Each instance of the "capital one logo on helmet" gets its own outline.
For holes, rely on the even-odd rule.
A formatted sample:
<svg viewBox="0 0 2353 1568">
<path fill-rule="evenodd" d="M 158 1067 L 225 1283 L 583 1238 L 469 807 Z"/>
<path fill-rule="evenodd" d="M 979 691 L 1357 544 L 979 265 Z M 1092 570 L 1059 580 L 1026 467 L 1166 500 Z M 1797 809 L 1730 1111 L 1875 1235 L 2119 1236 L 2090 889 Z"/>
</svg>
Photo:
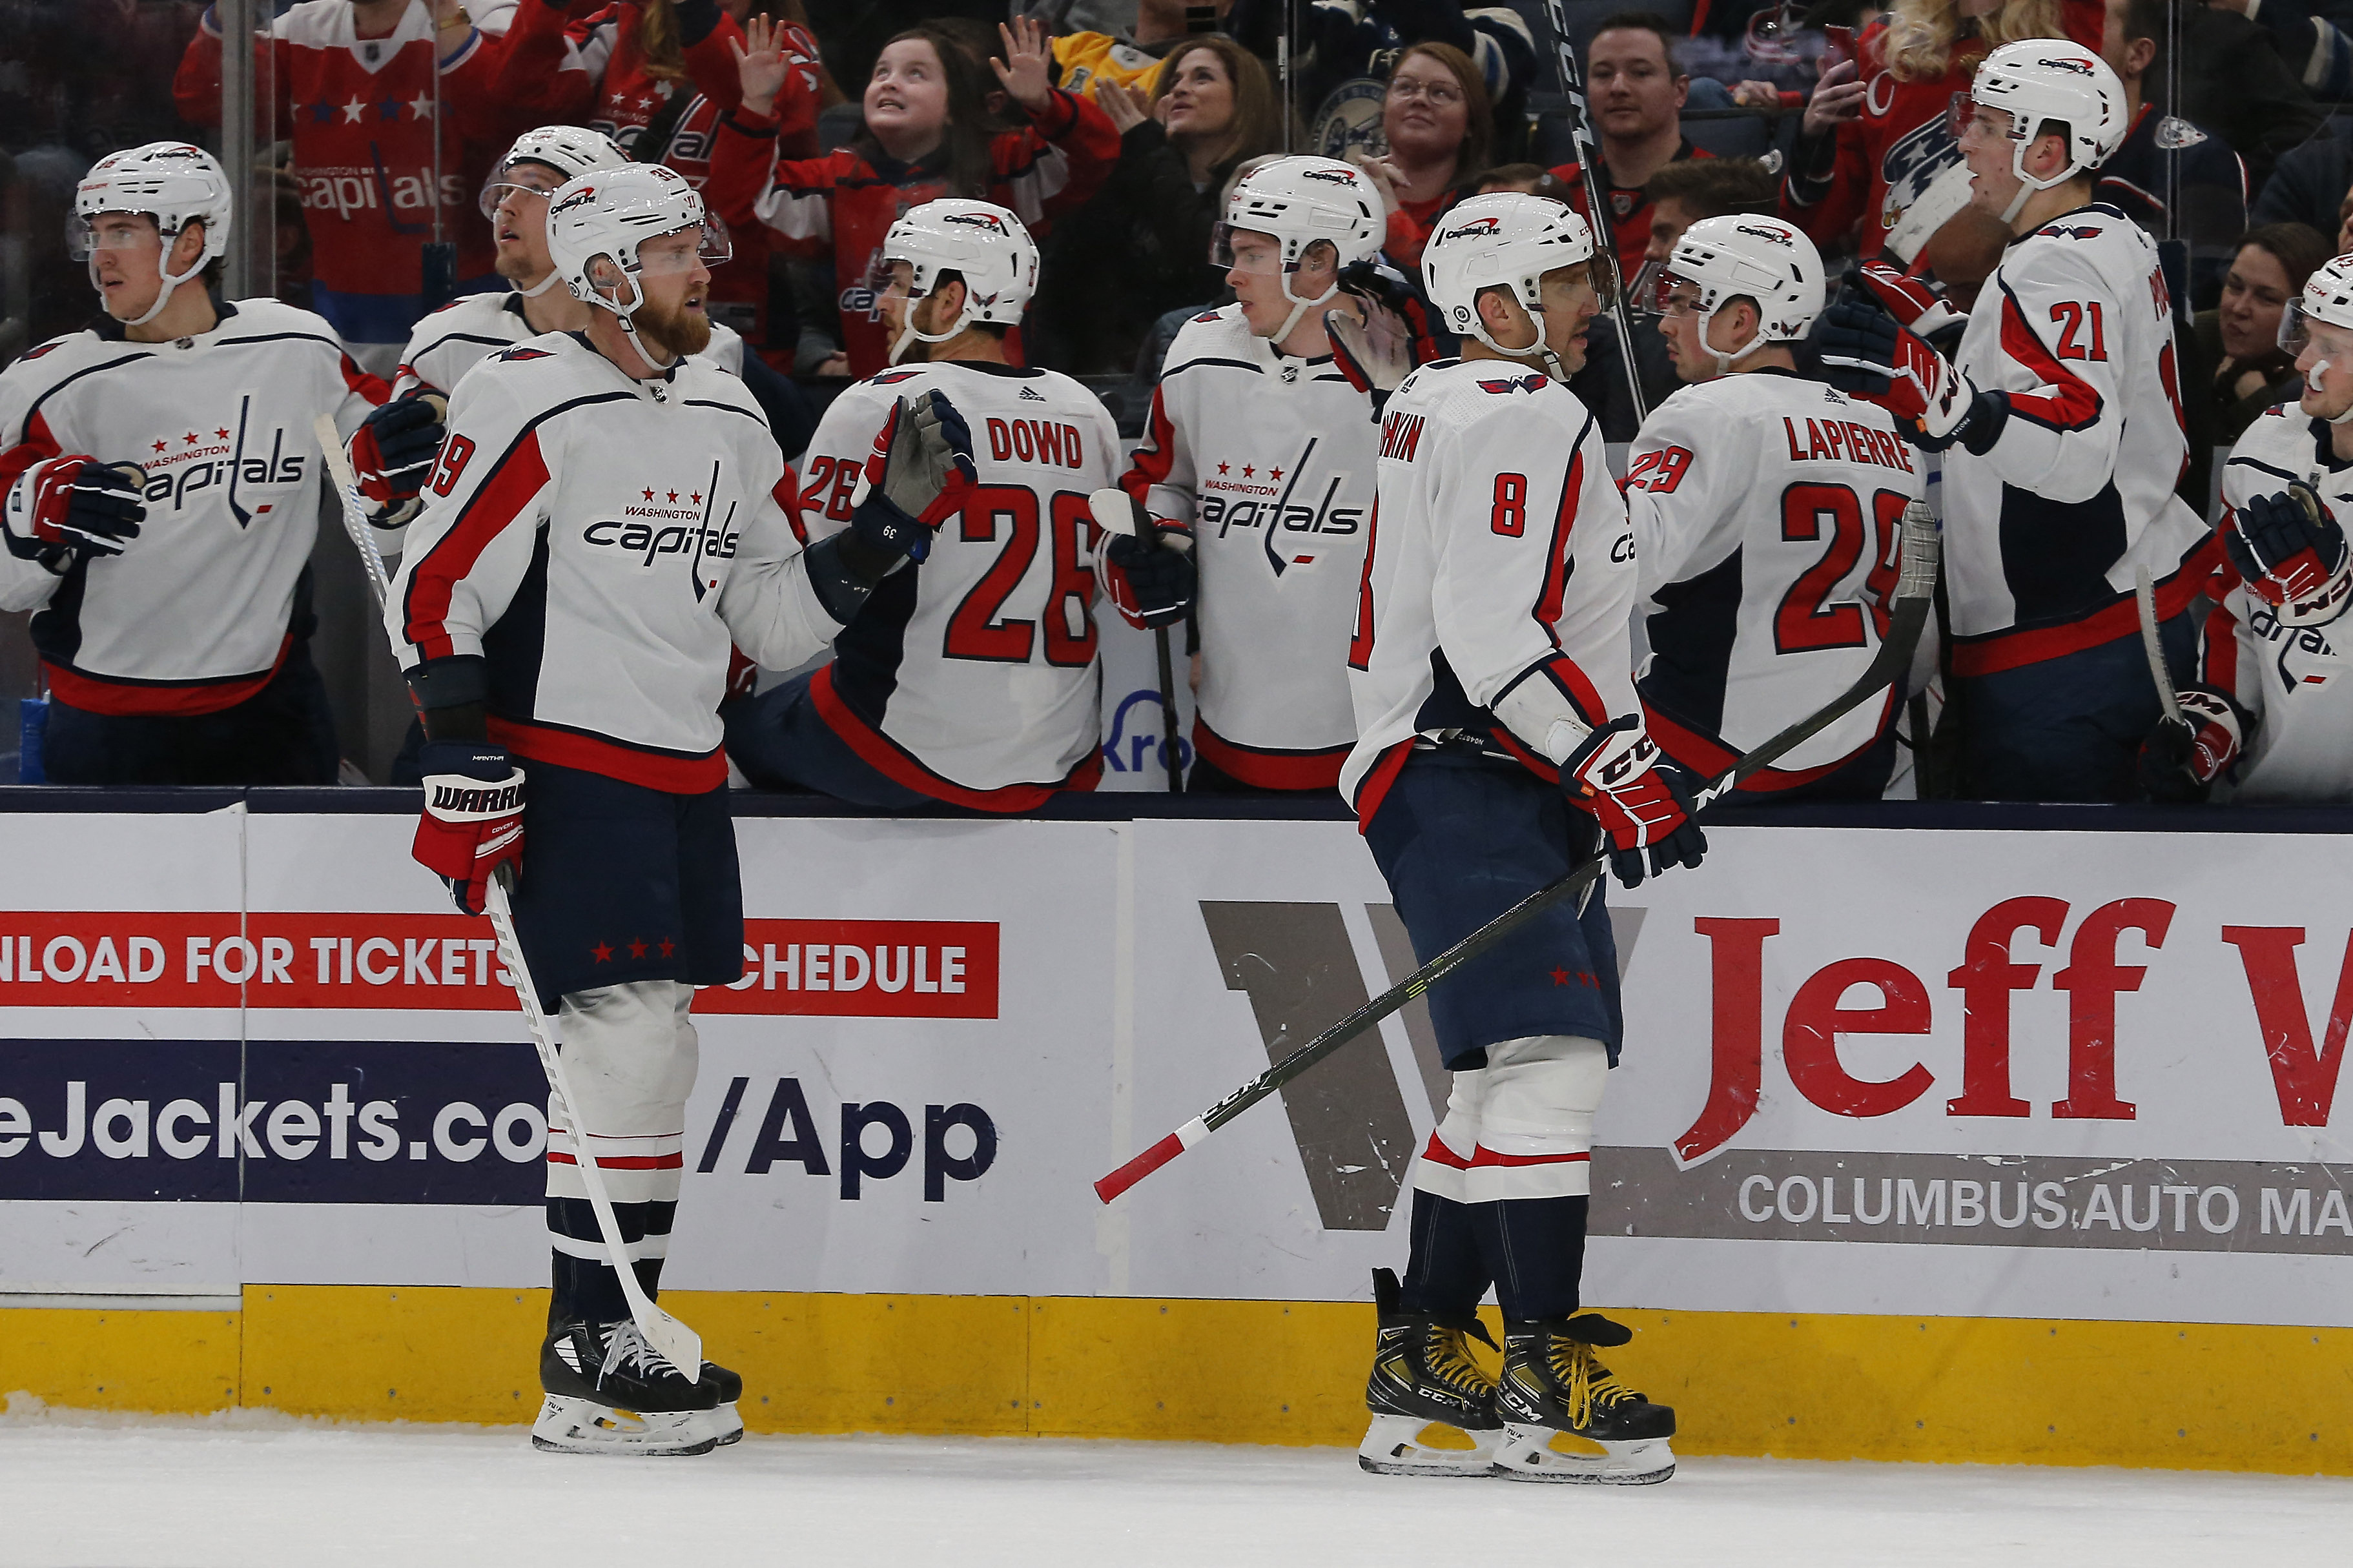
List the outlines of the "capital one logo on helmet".
<svg viewBox="0 0 2353 1568">
<path fill-rule="evenodd" d="M 597 187 L 592 184 L 583 186 L 554 205 L 550 211 L 550 218 L 560 216 L 568 211 L 595 202 L 597 195 Z"/>
<path fill-rule="evenodd" d="M 1359 185 L 1359 180 L 1353 171 L 1318 167 L 1299 170 L 1301 177 L 1345 186 L 1354 189 Z"/>
<path fill-rule="evenodd" d="M 1788 235 L 1783 230 L 1743 224 L 1736 228 L 1736 233 L 1768 241 L 1786 248 L 1793 248 Z"/>
<path fill-rule="evenodd" d="M 2094 75 L 2090 65 L 2086 60 L 2067 58 L 2044 58 L 2037 60 L 2037 66 L 2063 70 L 2087 78 Z"/>
<path fill-rule="evenodd" d="M 1500 234 L 1501 223 L 1498 217 L 1485 216 L 1474 220 L 1441 234 L 1439 237 L 1441 244 L 1465 238 L 1492 237 Z"/>
<path fill-rule="evenodd" d="M 977 227 L 997 235 L 1009 237 L 1009 231 L 1001 220 L 991 214 L 976 212 L 961 211 L 944 214 L 940 220 L 945 224 Z"/>
</svg>

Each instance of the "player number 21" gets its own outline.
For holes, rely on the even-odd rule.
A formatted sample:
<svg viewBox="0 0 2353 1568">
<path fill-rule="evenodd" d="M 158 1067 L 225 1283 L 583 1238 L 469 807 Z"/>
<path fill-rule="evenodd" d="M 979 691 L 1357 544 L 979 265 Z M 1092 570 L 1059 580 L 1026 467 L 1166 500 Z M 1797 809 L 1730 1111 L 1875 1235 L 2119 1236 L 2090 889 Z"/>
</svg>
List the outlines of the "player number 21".
<svg viewBox="0 0 2353 1568">
<path fill-rule="evenodd" d="M 2058 301 L 2051 307 L 2051 319 L 2063 329 L 2056 353 L 2060 359 L 2105 361 L 2102 307 L 2099 302 Z M 2088 326 L 2088 344 L 2082 341 Z"/>
</svg>

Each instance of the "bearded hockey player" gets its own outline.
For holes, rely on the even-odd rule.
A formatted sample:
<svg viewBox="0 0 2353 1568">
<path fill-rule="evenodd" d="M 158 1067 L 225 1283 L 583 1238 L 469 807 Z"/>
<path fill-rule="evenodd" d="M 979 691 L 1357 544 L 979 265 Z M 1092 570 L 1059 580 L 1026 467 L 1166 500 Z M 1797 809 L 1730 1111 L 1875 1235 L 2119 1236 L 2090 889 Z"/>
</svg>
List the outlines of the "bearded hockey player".
<svg viewBox="0 0 2353 1568">
<path fill-rule="evenodd" d="M 2315 272 L 2284 317 L 2279 339 L 2306 379 L 2300 400 L 2267 410 L 2242 437 L 2224 468 L 2221 536 L 2234 582 L 2203 626 L 2200 681 L 2176 693 L 2184 722 L 2160 721 L 2142 749 L 2140 773 L 2152 796 L 2164 800 L 2203 799 L 2218 779 L 2233 782 L 2232 802 L 2313 802 L 2353 799 L 2353 680 L 2342 679 L 2353 645 L 2345 614 L 2353 601 L 2353 576 L 2341 520 L 2353 511 L 2353 257 L 2338 257 Z"/>
<path fill-rule="evenodd" d="M 1700 777 L 1726 772 L 1743 752 L 1825 706 L 1866 670 L 1885 631 L 1904 510 L 1924 493 L 1922 465 L 1883 409 L 1856 402 L 1799 373 L 1793 351 L 1823 307 L 1824 272 L 1812 241 L 1779 218 L 1732 215 L 1694 222 L 1674 247 L 1663 275 L 1659 328 L 1684 386 L 1649 416 L 1629 454 L 1626 487 L 1651 660 L 1638 684 L 1648 734 L 1673 762 Z M 1741 783 L 1742 796 L 1763 801 L 1879 798 L 1893 769 L 1893 719 L 1904 693 L 1894 688 Z"/>
<path fill-rule="evenodd" d="M 233 201 L 221 166 L 195 145 L 166 141 L 112 154 L 94 165 L 76 190 L 72 237 L 105 308 L 91 326 L 27 351 L 0 375 L 0 608 L 35 611 L 31 630 L 51 694 L 45 742 L 48 779 L 60 784 L 332 784 L 337 747 L 324 688 L 310 659 L 311 574 L 322 466 L 312 421 L 328 410 L 346 431 L 386 395 L 383 384 L 357 369 L 322 318 L 268 299 L 223 303 L 209 292 L 229 239 Z"/>
<path fill-rule="evenodd" d="M 633 1266 L 649 1296 L 658 1287 L 681 1185 L 683 1110 L 697 1068 L 691 988 L 738 978 L 744 924 L 717 713 L 732 642 L 779 666 L 806 660 L 849 621 L 917 533 L 907 474 L 954 469 L 953 409 L 909 410 L 849 530 L 805 551 L 792 531 L 784 466 L 758 409 L 736 379 L 691 356 L 705 342 L 706 233 L 702 200 L 674 170 L 635 165 L 582 175 L 555 191 L 549 211 L 551 249 L 572 293 L 596 307 L 585 332 L 538 337 L 467 374 L 451 403 L 448 435 L 386 606 L 387 622 L 425 724 L 426 810 L 414 851 L 469 912 L 481 910 L 490 877 L 515 868 L 515 923 L 543 1005 L 559 1017 L 579 1127 L 550 1115 L 548 1213 L 554 1279 L 535 1444 L 562 1452 L 701 1453 L 741 1432 L 733 1373 L 672 1366 L 649 1348 L 629 1317 L 577 1173 L 583 1143 L 598 1157 Z"/>
<path fill-rule="evenodd" d="M 728 710 L 727 752 L 750 781 L 764 787 L 809 789 L 870 806 L 898 811 L 943 802 L 988 812 L 1026 811 L 1061 789 L 1092 789 L 1101 771 L 1092 492 L 1113 483 L 1120 447 L 1113 419 L 1089 391 L 1061 374 L 1008 364 L 1004 342 L 1036 287 L 1037 247 L 1011 211 L 974 198 L 944 198 L 915 207 L 890 227 L 881 251 L 892 279 L 879 301 L 898 367 L 850 386 L 831 404 L 808 450 L 802 479 L 801 525 L 817 540 L 855 525 L 860 477 L 887 437 L 897 405 L 937 392 L 960 410 L 972 433 L 977 488 L 948 499 L 953 513 L 879 589 L 865 613 L 836 640 L 834 661 Z"/>
<path fill-rule="evenodd" d="M 1191 556 L 1122 535 L 1105 549 L 1112 599 L 1134 625 L 1170 625 L 1185 616 L 1185 574 L 1197 567 L 1199 676 L 1189 789 L 1332 790 L 1356 735 L 1344 658 L 1361 572 L 1377 433 L 1370 398 L 1335 361 L 1326 314 L 1359 326 L 1369 304 L 1342 291 L 1341 272 L 1377 255 L 1383 231 L 1382 203 L 1359 170 L 1332 159 L 1301 156 L 1271 160 L 1235 184 L 1215 245 L 1237 301 L 1187 322 L 1171 345 L 1143 441 L 1120 484 L 1166 530 L 1189 542 Z M 1393 354 L 1392 389 L 1409 363 Z"/>
<path fill-rule="evenodd" d="M 2206 528 L 2174 491 L 2186 454 L 2169 300 L 2153 242 L 2119 210 L 2092 202 L 2096 171 L 2126 132 L 2126 96 L 2112 70 L 2088 48 L 2040 38 L 2000 47 L 1978 68 L 1959 136 L 1972 180 L 1971 206 L 2002 220 L 2016 237 L 1981 290 L 1953 361 L 1922 341 L 1928 295 L 1888 315 L 1891 295 L 1841 300 L 1826 310 L 1815 335 L 1831 382 L 1896 413 L 1917 446 L 1942 452 L 1947 578 L 1954 646 L 1949 699 L 1958 706 L 1965 788 L 1982 799 L 2113 802 L 2133 795 L 2137 750 L 2158 714 L 2158 700 L 2137 636 L 2134 588 L 2138 568 L 2152 574 L 2168 655 L 2186 668 L 2192 635 L 2186 609 L 2201 578 Z"/>
<path fill-rule="evenodd" d="M 1463 357 L 1417 369 L 1388 402 L 1378 462 L 1378 504 L 1350 660 L 1359 737 L 1341 780 L 1422 963 L 1605 847 L 1621 881 L 1700 861 L 1706 845 L 1642 723 L 1630 677 L 1629 635 L 1636 585 L 1632 539 L 1594 417 L 1561 383 L 1582 363 L 1598 297 L 1591 231 L 1569 207 L 1544 197 L 1503 194 L 1463 201 L 1440 223 L 1421 263 L 1428 295 L 1463 341 Z M 1360 1463 L 1379 1473 L 1640 1483 L 1669 1477 L 1673 1414 L 1618 1381 L 1596 1352 L 1628 1342 L 1629 1331 L 1579 1307 L 1594 1116 L 1622 1033 L 1611 927 L 1597 883 L 1581 900 L 1565 900 L 1431 990 L 1430 1013 L 1454 1084 L 1446 1116 L 1412 1170 L 1411 1254 L 1403 1283 L 1376 1270 L 1378 1336 Z M 1492 1282 L 1506 1327 L 1500 1379 L 1470 1359 L 1463 1337 L 1486 1338 L 1473 1313 Z M 1469 1450 L 1428 1447 L 1419 1436 L 1433 1421 L 1468 1433 Z M 1601 1444 L 1604 1458 L 1563 1455 L 1549 1445 L 1562 1432 Z"/>
</svg>

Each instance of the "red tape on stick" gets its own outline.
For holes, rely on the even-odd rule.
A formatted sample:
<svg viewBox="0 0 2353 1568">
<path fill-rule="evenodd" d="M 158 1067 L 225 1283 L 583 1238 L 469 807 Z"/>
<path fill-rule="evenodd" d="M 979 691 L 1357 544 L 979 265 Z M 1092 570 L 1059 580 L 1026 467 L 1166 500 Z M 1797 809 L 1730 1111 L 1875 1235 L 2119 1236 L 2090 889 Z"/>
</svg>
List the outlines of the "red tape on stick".
<svg viewBox="0 0 2353 1568">
<path fill-rule="evenodd" d="M 1186 1145 L 1179 1133 L 1173 1131 L 1093 1184 L 1100 1201 L 1107 1205 L 1184 1152 Z"/>
</svg>

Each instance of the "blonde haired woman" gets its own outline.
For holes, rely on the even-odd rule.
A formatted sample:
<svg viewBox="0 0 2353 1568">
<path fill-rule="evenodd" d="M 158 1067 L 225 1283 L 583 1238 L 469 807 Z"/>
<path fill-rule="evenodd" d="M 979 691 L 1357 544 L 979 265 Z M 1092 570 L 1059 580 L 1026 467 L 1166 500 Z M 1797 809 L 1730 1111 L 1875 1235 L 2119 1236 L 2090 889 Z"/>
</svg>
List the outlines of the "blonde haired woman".
<svg viewBox="0 0 2353 1568">
<path fill-rule="evenodd" d="M 1826 253 L 1855 247 L 1865 260 L 1879 256 L 1904 214 L 1945 170 L 1960 166 L 1958 146 L 1946 124 L 1954 94 L 1966 91 L 1978 62 L 1995 47 L 2025 38 L 2066 37 L 2098 51 L 2106 13 L 2102 0 L 1897 0 L 1891 12 L 1873 23 L 1856 43 L 1856 58 L 1824 71 L 1805 112 L 1802 133 L 1781 192 L 1781 215 L 1805 231 Z"/>
</svg>

